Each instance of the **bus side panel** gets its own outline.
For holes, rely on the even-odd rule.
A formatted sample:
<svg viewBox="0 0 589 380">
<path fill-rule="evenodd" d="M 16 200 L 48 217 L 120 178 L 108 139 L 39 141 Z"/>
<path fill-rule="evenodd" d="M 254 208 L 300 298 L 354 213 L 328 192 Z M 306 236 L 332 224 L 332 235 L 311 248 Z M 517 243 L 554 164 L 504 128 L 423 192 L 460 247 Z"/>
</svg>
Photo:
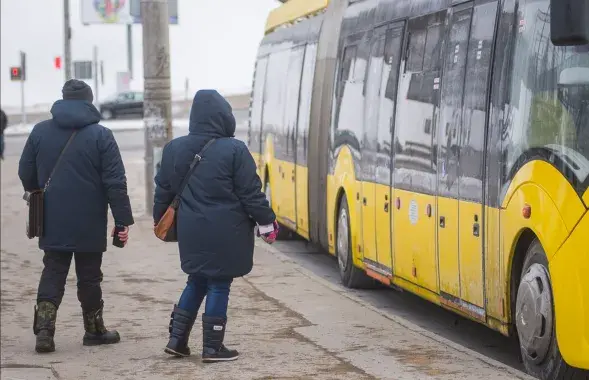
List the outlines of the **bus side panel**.
<svg viewBox="0 0 589 380">
<path fill-rule="evenodd" d="M 334 174 L 328 176 L 327 196 L 328 202 L 328 216 L 329 253 L 335 254 L 335 245 L 337 230 L 337 216 L 339 209 L 339 195 L 342 190 L 348 203 L 350 225 L 351 245 L 354 263 L 358 267 L 363 268 L 362 255 L 358 248 L 362 241 L 361 224 L 361 212 L 360 205 L 357 199 L 356 194 L 360 193 L 361 187 L 361 183 L 356 180 L 353 157 L 349 147 L 343 146 L 336 157 L 336 164 L 334 170 Z"/>
<path fill-rule="evenodd" d="M 395 189 L 393 197 L 396 202 L 400 201 L 400 208 L 394 210 L 393 218 L 394 232 L 393 241 L 395 254 L 393 267 L 394 275 L 414 283 L 423 288 L 438 292 L 438 287 L 435 230 L 436 226 L 435 218 L 427 216 L 426 212 L 428 205 L 433 208 L 435 204 L 435 196 L 415 193 L 404 190 Z"/>
<path fill-rule="evenodd" d="M 262 181 L 263 184 L 264 178 L 263 179 L 264 174 L 262 171 L 262 167 L 260 163 L 260 154 L 256 152 L 250 151 L 256 165 L 256 172 L 260 177 Z"/>
<path fill-rule="evenodd" d="M 295 163 L 284 160 L 279 160 L 275 159 L 273 173 L 272 197 L 275 201 L 275 209 L 279 222 L 294 232 L 296 229 L 296 212 L 295 207 L 296 203 L 295 186 Z"/>
<path fill-rule="evenodd" d="M 571 235 L 552 259 L 549 264 L 555 304 L 556 330 L 558 345 L 564 359 L 569 365 L 580 368 L 589 369 L 589 281 L 586 276 L 589 271 L 589 213 L 586 213 Z"/>
<path fill-rule="evenodd" d="M 309 236 L 308 209 L 308 167 L 301 165 L 296 165 L 296 204 L 297 224 L 297 228 L 296 232 L 302 237 L 308 240 Z"/>
<path fill-rule="evenodd" d="M 263 152 L 261 155 L 260 163 L 264 174 L 267 169 L 268 179 L 264 176 L 263 181 L 268 181 L 271 189 L 275 189 L 277 185 L 274 180 L 273 169 L 275 165 L 273 136 L 270 134 L 263 134 Z M 273 208 L 276 212 L 276 202 L 273 201 Z M 273 193 L 270 197 L 274 198 Z"/>
<path fill-rule="evenodd" d="M 508 288 L 508 276 L 502 275 L 501 266 L 500 223 L 500 209 L 492 207 L 485 207 L 485 249 L 485 289 L 486 307 L 487 315 L 503 323 L 509 323 L 505 308 L 505 295 Z"/>
<path fill-rule="evenodd" d="M 514 177 L 510 185 L 504 198 L 503 205 L 511 204 L 512 200 L 521 185 L 529 182 L 537 184 L 545 193 L 548 199 L 556 208 L 566 227 L 566 230 L 570 232 L 578 222 L 585 211 L 585 207 L 573 188 L 570 184 L 557 169 L 548 163 L 543 161 L 531 161 L 522 167 Z M 545 246 L 544 247 L 550 259 L 562 242 L 561 240 L 552 250 Z M 549 223 L 545 223 L 543 228 L 549 230 Z M 530 202 L 524 199 L 522 205 L 526 202 L 531 205 Z M 534 215 L 534 207 L 532 207 L 532 219 Z M 521 217 L 521 207 L 518 211 Z M 537 207 L 535 209 L 539 211 L 542 209 Z M 551 246 L 557 244 L 551 242 Z"/>
</svg>

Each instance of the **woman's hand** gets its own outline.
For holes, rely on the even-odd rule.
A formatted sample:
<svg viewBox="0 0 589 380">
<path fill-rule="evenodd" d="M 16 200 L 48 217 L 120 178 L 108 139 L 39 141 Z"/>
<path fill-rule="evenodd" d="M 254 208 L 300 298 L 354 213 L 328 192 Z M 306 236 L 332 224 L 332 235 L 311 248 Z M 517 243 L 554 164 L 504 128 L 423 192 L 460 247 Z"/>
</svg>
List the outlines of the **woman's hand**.
<svg viewBox="0 0 589 380">
<path fill-rule="evenodd" d="M 261 238 L 268 244 L 272 244 L 276 241 L 278 234 L 279 230 L 279 226 L 277 222 L 275 221 L 274 220 L 273 225 L 274 230 L 268 233 L 262 234 L 261 233 Z"/>
</svg>

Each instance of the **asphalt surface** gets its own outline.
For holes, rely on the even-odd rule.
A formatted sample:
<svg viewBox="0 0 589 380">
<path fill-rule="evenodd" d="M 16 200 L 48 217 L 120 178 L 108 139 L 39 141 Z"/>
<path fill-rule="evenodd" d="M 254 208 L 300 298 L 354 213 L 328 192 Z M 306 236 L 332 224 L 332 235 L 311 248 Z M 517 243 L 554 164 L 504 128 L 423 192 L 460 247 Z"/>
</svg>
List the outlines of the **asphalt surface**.
<svg viewBox="0 0 589 380">
<path fill-rule="evenodd" d="M 386 288 L 369 290 L 346 290 L 373 306 L 379 309 L 406 319 L 423 328 L 439 335 L 451 341 L 519 370 L 524 370 L 518 358 L 517 348 L 511 340 L 481 325 L 461 317 L 408 293 Z M 333 284 L 341 288 L 336 260 L 331 256 L 303 241 L 282 241 L 275 244 L 276 248 L 303 267 Z M 122 151 L 136 152 L 144 149 L 144 136 L 143 131 L 133 131 L 115 132 L 115 136 Z M 18 156 L 21 152 L 27 136 L 6 136 L 5 156 Z M 236 132 L 236 137 L 245 141 L 247 131 L 242 128 Z M 236 118 L 239 125 L 247 116 L 247 112 L 238 112 Z M 174 129 L 174 137 L 186 134 L 188 130 Z"/>
</svg>

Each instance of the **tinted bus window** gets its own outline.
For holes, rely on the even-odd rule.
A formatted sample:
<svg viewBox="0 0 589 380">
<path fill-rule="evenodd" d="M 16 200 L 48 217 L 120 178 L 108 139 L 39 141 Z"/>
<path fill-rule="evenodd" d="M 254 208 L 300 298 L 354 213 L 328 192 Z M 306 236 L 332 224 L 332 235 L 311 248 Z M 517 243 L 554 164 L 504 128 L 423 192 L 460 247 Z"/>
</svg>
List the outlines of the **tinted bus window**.
<svg viewBox="0 0 589 380">
<path fill-rule="evenodd" d="M 306 47 L 304 59 L 300 98 L 297 133 L 297 145 L 296 143 L 297 154 L 296 161 L 298 165 L 306 166 L 307 164 L 308 135 L 309 129 L 313 82 L 316 60 L 317 48 L 317 44 L 311 44 Z"/>
<path fill-rule="evenodd" d="M 487 108 L 488 81 L 490 70 L 492 47 L 498 3 L 492 2 L 474 8 L 468 52 L 465 87 L 464 113 L 460 139 L 460 198 L 477 202 L 482 202 L 483 188 L 485 127 L 487 117 L 486 106 Z"/>
<path fill-rule="evenodd" d="M 261 148 L 261 144 L 262 118 L 264 93 L 266 74 L 266 70 L 268 61 L 267 56 L 258 60 L 256 67 L 253 90 L 252 106 L 248 136 L 248 142 L 249 148 L 252 152 L 259 153 Z"/>
<path fill-rule="evenodd" d="M 550 40 L 550 0 L 521 0 L 519 4 L 518 27 L 513 63 L 513 74 L 510 91 L 510 108 L 506 127 L 503 134 L 502 146 L 504 163 L 502 177 L 506 186 L 519 168 L 532 159 L 542 159 L 552 164 L 563 173 L 580 194 L 589 186 L 589 47 L 555 47 Z"/>
</svg>

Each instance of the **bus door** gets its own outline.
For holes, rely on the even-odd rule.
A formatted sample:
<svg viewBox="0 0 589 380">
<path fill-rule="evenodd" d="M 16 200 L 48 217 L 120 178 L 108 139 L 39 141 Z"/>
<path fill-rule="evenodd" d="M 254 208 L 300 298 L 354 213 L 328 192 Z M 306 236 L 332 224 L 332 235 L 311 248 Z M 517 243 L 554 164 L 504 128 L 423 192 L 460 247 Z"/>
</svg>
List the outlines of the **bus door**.
<svg viewBox="0 0 589 380">
<path fill-rule="evenodd" d="M 437 178 L 436 173 L 437 121 L 439 117 L 440 78 L 442 66 L 440 57 L 445 35 L 447 10 L 408 20 L 406 50 L 403 55 L 398 88 L 398 105 L 396 109 L 393 144 L 394 148 L 393 198 L 394 252 L 394 275 L 400 279 L 414 283 L 421 288 L 437 292 L 438 276 L 436 250 L 436 222 L 434 212 L 436 197 Z"/>
<path fill-rule="evenodd" d="M 281 201 L 280 208 L 280 215 L 284 224 L 296 231 L 297 222 L 296 209 L 296 146 L 297 126 L 299 106 L 299 95 L 301 83 L 305 46 L 303 45 L 293 48 L 290 52 L 288 62 L 288 67 L 284 102 L 285 101 L 282 143 L 283 152 L 285 160 L 280 164 L 279 171 L 279 180 L 282 185 L 278 188 L 283 193 L 279 196 Z"/>
<path fill-rule="evenodd" d="M 487 0 L 463 5 L 454 9 L 450 21 L 450 33 L 446 47 L 445 66 L 442 82 L 440 129 L 438 141 L 438 251 L 441 302 L 481 320 L 485 320 L 483 222 L 484 218 L 484 167 L 488 82 L 497 7 L 497 2 Z"/>
<path fill-rule="evenodd" d="M 373 58 L 380 60 L 374 75 L 378 76 L 378 97 L 375 103 L 378 109 L 378 113 L 375 119 L 375 131 L 374 173 L 375 187 L 374 191 L 375 213 L 376 251 L 376 259 L 371 268 L 381 275 L 392 276 L 392 243 L 391 239 L 393 226 L 392 221 L 392 189 L 391 185 L 392 175 L 392 138 L 394 130 L 394 126 L 399 66 L 401 58 L 403 42 L 404 22 L 398 22 L 377 30 L 378 40 L 378 55 Z"/>
<path fill-rule="evenodd" d="M 376 187 L 385 187 L 385 192 L 389 192 L 388 180 L 382 185 L 376 184 L 377 156 L 377 134 L 379 111 L 379 98 L 385 46 L 386 26 L 375 29 L 369 40 L 369 54 L 368 67 L 364 89 L 364 111 L 363 130 L 361 143 L 362 203 L 362 223 L 363 255 L 365 264 L 367 268 L 382 274 L 378 267 L 377 244 L 377 236 L 382 232 L 390 234 L 390 228 L 384 230 L 378 223 L 384 223 L 389 227 L 388 219 L 380 220 L 382 213 L 378 212 L 381 199 L 376 197 L 377 193 Z M 390 238 L 386 242 L 390 246 Z"/>
</svg>

